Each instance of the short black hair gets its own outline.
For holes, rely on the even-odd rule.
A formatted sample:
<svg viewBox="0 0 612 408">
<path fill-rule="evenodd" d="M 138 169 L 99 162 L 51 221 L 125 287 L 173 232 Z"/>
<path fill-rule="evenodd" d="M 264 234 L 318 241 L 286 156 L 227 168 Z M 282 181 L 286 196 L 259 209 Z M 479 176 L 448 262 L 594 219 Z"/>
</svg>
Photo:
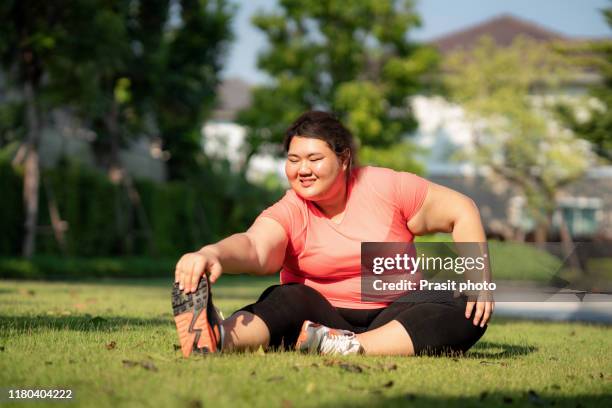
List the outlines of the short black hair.
<svg viewBox="0 0 612 408">
<path fill-rule="evenodd" d="M 356 164 L 356 152 L 353 135 L 341 122 L 335 115 L 324 111 L 311 110 L 304 113 L 297 119 L 296 119 L 286 131 L 283 145 L 286 152 L 288 152 L 292 138 L 296 136 L 319 139 L 325 141 L 336 154 L 339 157 L 345 154 L 348 149 L 349 157 L 349 170 Z"/>
</svg>

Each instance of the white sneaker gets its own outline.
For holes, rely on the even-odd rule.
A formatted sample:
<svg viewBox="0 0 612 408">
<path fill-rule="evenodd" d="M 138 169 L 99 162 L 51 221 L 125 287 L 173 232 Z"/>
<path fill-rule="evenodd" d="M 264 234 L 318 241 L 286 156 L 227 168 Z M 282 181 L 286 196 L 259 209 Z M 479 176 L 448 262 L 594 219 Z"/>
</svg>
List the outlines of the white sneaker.
<svg viewBox="0 0 612 408">
<path fill-rule="evenodd" d="M 362 351 L 362 347 L 356 336 L 353 332 L 347 330 L 335 329 L 306 320 L 303 324 L 298 338 L 296 344 L 296 350 L 309 353 L 349 355 L 347 354 L 357 354 Z"/>
</svg>

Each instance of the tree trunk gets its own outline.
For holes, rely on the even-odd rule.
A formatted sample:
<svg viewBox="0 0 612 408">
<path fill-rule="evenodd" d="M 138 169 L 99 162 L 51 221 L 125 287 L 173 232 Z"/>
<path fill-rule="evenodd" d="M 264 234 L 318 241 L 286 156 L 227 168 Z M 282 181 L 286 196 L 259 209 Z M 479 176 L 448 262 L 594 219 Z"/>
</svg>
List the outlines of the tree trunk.
<svg viewBox="0 0 612 408">
<path fill-rule="evenodd" d="M 142 204 L 140 195 L 131 178 L 120 159 L 120 144 L 119 107 L 117 103 L 113 102 L 110 111 L 105 117 L 105 125 L 110 141 L 110 156 L 108 172 L 109 176 L 112 182 L 125 187 L 129 201 L 132 207 L 127 214 L 127 221 L 122 224 L 127 227 L 123 233 L 124 238 L 123 245 L 124 254 L 133 254 L 135 236 L 134 223 L 132 215 L 134 210 L 136 211 L 136 217 L 138 217 L 145 236 L 148 242 L 153 243 L 150 225 Z M 122 217 L 123 214 L 117 215 Z"/>
<path fill-rule="evenodd" d="M 560 234 L 561 244 L 563 255 L 566 260 L 571 268 L 575 270 L 580 271 L 581 274 L 585 274 L 586 270 L 582 266 L 578 257 L 577 250 L 575 246 L 569 229 L 562 214 L 561 213 L 560 220 Z"/>
<path fill-rule="evenodd" d="M 117 184 L 121 183 L 123 176 L 119 155 L 119 147 L 120 143 L 119 140 L 120 136 L 119 131 L 119 113 L 117 103 L 113 102 L 109 111 L 104 118 L 104 123 L 107 133 L 107 137 L 109 137 L 110 150 L 108 160 L 108 174 L 110 179 Z"/>
<path fill-rule="evenodd" d="M 548 227 L 545 223 L 541 223 L 536 226 L 534 236 L 535 243 L 539 246 L 540 246 L 545 243 L 547 238 L 548 232 Z"/>
<path fill-rule="evenodd" d="M 28 133 L 26 141 L 26 152 L 24 161 L 25 165 L 23 196 L 25 215 L 25 234 L 22 249 L 22 255 L 27 258 L 31 258 L 35 251 L 36 247 L 36 236 L 38 213 L 40 174 L 38 148 L 41 130 L 40 118 L 36 101 L 35 86 L 31 81 L 26 81 L 24 88 L 24 94 L 26 102 L 27 122 Z"/>
<path fill-rule="evenodd" d="M 45 192 L 47 197 L 48 209 L 52 227 L 55 239 L 62 253 L 66 255 L 66 245 L 65 234 L 64 234 L 68 227 L 68 223 L 61 219 L 59 208 L 57 204 L 51 183 L 46 179 L 42 179 Z"/>
</svg>

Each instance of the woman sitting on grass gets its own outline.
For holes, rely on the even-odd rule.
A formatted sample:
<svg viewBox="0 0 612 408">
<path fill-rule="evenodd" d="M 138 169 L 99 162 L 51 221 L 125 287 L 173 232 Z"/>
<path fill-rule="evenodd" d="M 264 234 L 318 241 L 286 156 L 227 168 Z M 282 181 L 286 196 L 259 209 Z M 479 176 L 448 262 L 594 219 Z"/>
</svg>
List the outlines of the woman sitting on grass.
<svg viewBox="0 0 612 408">
<path fill-rule="evenodd" d="M 426 353 L 466 352 L 483 334 L 495 305 L 489 301 L 469 301 L 465 295 L 455 297 L 450 291 L 434 302 L 363 302 L 361 298 L 361 243 L 369 241 L 388 242 L 412 242 L 414 236 L 440 232 L 450 232 L 455 242 L 486 242 L 478 210 L 472 200 L 461 194 L 409 173 L 374 167 L 355 167 L 355 152 L 352 135 L 337 119 L 325 112 L 311 111 L 303 114 L 287 129 L 284 145 L 287 155 L 285 170 L 291 187 L 282 199 L 261 213 L 249 229 L 181 257 L 176 266 L 173 308 L 184 357 L 194 352 L 212 352 L 277 347 L 291 348 L 324 354 L 415 355 Z M 212 304 L 209 284 L 217 281 L 222 273 L 274 274 L 280 270 L 280 284 L 267 288 L 256 303 L 244 307 L 225 320 L 221 320 Z"/>
</svg>

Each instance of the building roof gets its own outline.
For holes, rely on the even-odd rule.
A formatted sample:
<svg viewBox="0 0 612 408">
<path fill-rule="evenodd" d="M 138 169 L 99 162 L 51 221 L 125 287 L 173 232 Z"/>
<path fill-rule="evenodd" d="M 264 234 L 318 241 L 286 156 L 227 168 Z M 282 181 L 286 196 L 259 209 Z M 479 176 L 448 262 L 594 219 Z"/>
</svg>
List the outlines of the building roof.
<svg viewBox="0 0 612 408">
<path fill-rule="evenodd" d="M 428 42 L 435 46 L 444 54 L 460 48 L 469 49 L 476 45 L 479 39 L 484 36 L 490 36 L 499 46 L 509 46 L 517 36 L 522 35 L 537 41 L 547 42 L 558 41 L 566 41 L 570 40 L 568 37 L 543 27 L 535 23 L 518 18 L 508 14 L 503 14 L 480 23 L 466 28 L 443 35 Z"/>
</svg>

